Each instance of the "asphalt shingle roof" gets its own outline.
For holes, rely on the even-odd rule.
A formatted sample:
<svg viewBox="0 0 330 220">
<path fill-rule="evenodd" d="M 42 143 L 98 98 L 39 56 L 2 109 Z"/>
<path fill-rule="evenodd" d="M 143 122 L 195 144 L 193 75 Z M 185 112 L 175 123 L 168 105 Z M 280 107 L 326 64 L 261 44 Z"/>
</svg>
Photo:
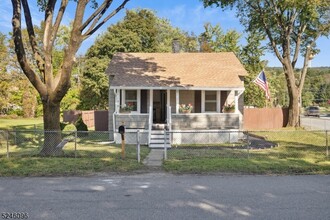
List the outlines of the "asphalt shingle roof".
<svg viewBox="0 0 330 220">
<path fill-rule="evenodd" d="M 139 87 L 192 87 L 205 88 L 209 87 L 216 88 L 229 88 L 233 87 L 243 88 L 244 86 L 240 76 L 245 76 L 248 74 L 233 52 L 223 52 L 221 53 L 118 53 L 113 56 L 106 73 L 114 76 L 110 83 L 110 86 Z"/>
</svg>

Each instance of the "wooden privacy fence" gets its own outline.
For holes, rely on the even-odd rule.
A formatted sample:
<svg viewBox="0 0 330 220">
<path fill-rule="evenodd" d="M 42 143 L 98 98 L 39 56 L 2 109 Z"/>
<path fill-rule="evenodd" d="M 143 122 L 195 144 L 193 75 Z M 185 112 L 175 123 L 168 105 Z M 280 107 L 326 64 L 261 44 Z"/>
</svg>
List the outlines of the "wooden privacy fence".
<svg viewBox="0 0 330 220">
<path fill-rule="evenodd" d="M 244 108 L 244 130 L 255 130 L 274 129 L 278 129 L 283 127 L 287 124 L 288 120 L 288 108 Z M 64 111 L 63 117 L 63 121 L 66 122 L 74 123 L 78 118 L 81 114 L 85 124 L 90 128 L 95 128 L 96 131 L 108 131 L 108 110 L 92 111 L 85 111 L 71 110 L 69 111 Z"/>
<path fill-rule="evenodd" d="M 253 130 L 274 129 L 278 129 L 286 126 L 286 125 L 288 121 L 288 108 L 244 108 L 244 130 Z"/>
<path fill-rule="evenodd" d="M 108 111 L 106 110 L 101 110 L 93 111 L 95 110 L 87 111 L 72 110 L 68 111 L 64 111 L 63 114 L 63 120 L 64 122 L 75 123 L 79 117 L 81 115 L 84 122 L 87 126 L 89 129 L 94 128 L 96 132 L 97 131 L 108 131 Z"/>
</svg>

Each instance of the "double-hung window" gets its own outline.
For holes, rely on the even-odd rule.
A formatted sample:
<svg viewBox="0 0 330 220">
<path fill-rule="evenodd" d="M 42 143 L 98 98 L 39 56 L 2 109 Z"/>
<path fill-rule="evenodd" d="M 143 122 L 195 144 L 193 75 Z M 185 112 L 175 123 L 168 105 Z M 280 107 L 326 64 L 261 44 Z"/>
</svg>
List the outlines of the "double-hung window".
<svg viewBox="0 0 330 220">
<path fill-rule="evenodd" d="M 205 91 L 205 112 L 216 112 L 217 110 L 217 92 L 215 91 Z"/>
<path fill-rule="evenodd" d="M 132 106 L 133 110 L 131 111 L 137 111 L 137 90 L 126 90 L 125 93 L 125 105 L 128 106 Z"/>
</svg>

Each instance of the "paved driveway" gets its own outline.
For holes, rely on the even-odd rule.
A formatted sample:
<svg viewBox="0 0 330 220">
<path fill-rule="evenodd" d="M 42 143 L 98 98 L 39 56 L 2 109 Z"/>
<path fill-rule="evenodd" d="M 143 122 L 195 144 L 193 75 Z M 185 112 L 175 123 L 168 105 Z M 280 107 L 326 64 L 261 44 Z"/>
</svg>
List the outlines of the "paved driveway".
<svg viewBox="0 0 330 220">
<path fill-rule="evenodd" d="M 178 176 L 169 174 L 157 173 L 128 176 L 101 176 L 81 178 L 76 177 L 60 178 L 0 178 L 0 212 L 27 212 L 30 219 L 282 219 L 323 219 L 330 219 L 330 176 L 220 176 L 186 175 Z"/>
</svg>

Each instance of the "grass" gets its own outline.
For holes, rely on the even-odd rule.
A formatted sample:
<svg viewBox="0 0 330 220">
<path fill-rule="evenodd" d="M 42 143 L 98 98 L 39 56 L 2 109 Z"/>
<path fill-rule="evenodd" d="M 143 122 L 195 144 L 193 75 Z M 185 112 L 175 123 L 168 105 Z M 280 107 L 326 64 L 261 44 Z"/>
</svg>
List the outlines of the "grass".
<svg viewBox="0 0 330 220">
<path fill-rule="evenodd" d="M 253 133 L 277 144 L 277 147 L 268 149 L 245 149 L 241 147 L 242 143 L 237 143 L 233 146 L 217 144 L 203 145 L 184 145 L 168 150 L 168 160 L 163 162 L 163 166 L 166 171 L 177 173 L 220 173 L 259 174 L 330 174 L 330 157 L 326 157 L 326 138 L 324 132 L 316 132 L 286 129 L 279 131 L 253 132 Z M 0 119 L 0 129 L 20 130 L 23 132 L 11 132 L 9 144 L 10 150 L 10 158 L 6 158 L 7 152 L 7 143 L 5 139 L 6 133 L 0 133 L 0 176 L 54 176 L 77 175 L 87 175 L 100 172 L 130 172 L 144 168 L 143 164 L 137 163 L 135 145 L 127 145 L 126 159 L 122 161 L 120 146 L 107 142 L 107 133 L 97 132 L 89 132 L 87 136 L 80 136 L 75 143 L 71 133 L 64 133 L 65 138 L 71 139 L 64 147 L 63 157 L 43 157 L 37 156 L 43 145 L 43 132 L 34 131 L 34 125 L 42 130 L 42 119 Z M 150 151 L 145 145 L 141 150 L 141 162 Z M 327 138 L 330 140 L 330 131 Z"/>
<path fill-rule="evenodd" d="M 94 174 L 98 172 L 127 172 L 134 171 L 143 167 L 143 165 L 136 162 L 136 160 L 120 160 L 112 158 L 77 158 L 79 159 L 71 158 L 40 158 L 37 157 L 33 158 L 25 158 L 5 159 L 1 159 L 0 164 L 0 176 L 48 176 L 85 175 Z"/>
<path fill-rule="evenodd" d="M 43 145 L 43 126 L 42 119 L 4 119 L 0 118 L 0 130 L 6 129 L 10 130 L 8 143 L 9 149 L 9 158 L 7 158 L 7 132 L 0 132 L 0 176 L 55 176 L 78 175 L 87 175 L 102 172 L 132 172 L 144 168 L 143 164 L 137 162 L 136 145 L 126 145 L 126 155 L 125 160 L 121 160 L 121 146 L 114 144 L 108 143 L 108 134 L 105 132 L 97 132 L 91 131 L 86 135 L 79 135 L 75 143 L 74 136 L 71 132 L 63 132 L 61 137 L 71 140 L 63 147 L 63 155 L 60 157 L 40 157 L 39 153 Z M 150 149 L 145 146 L 141 146 L 141 162 L 148 154 Z"/>
<path fill-rule="evenodd" d="M 165 170 L 176 173 L 227 173 L 250 174 L 330 174 L 330 162 L 322 162 L 317 164 L 306 161 L 299 159 L 280 159 L 258 158 L 253 159 L 239 158 L 193 158 L 194 159 L 178 160 L 173 160 L 165 161 L 164 166 Z"/>
<path fill-rule="evenodd" d="M 80 147 L 76 158 L 74 158 L 74 151 L 70 147 L 64 151 L 64 155 L 61 157 L 41 157 L 37 156 L 38 152 L 35 147 L 34 151 L 30 151 L 28 154 L 16 149 L 10 153 L 10 158 L 6 158 L 3 153 L 0 159 L 0 176 L 55 176 L 78 175 L 87 175 L 102 172 L 132 172 L 144 168 L 143 164 L 137 162 L 135 146 L 130 145 L 126 146 L 126 155 L 125 160 L 121 159 L 121 151 L 118 145 L 113 146 L 94 147 L 88 146 Z M 145 146 L 141 146 L 141 161 L 146 157 L 149 152 L 149 148 Z"/>
<path fill-rule="evenodd" d="M 276 132 L 272 131 L 264 132 L 255 132 L 256 135 L 263 136 L 268 140 L 278 144 L 278 147 L 266 149 L 238 149 L 240 148 L 233 149 L 220 147 L 206 148 L 203 149 L 192 146 L 189 148 L 174 148 L 168 151 L 168 160 L 164 162 L 163 166 L 166 171 L 177 173 L 215 173 L 219 172 L 224 173 L 262 174 L 330 174 L 330 156 L 327 158 L 325 142 L 326 143 L 325 133 L 300 131 L 285 130 Z M 330 140 L 330 136 L 327 138 Z"/>
<path fill-rule="evenodd" d="M 100 172 L 132 172 L 144 168 L 143 164 L 137 162 L 136 145 L 126 145 L 126 155 L 125 160 L 121 160 L 121 145 L 112 144 L 108 140 L 108 134 L 104 132 L 89 132 L 88 135 L 82 136 L 79 135 L 75 143 L 74 136 L 71 132 L 63 132 L 61 137 L 70 140 L 63 148 L 63 155 L 60 157 L 40 157 L 39 153 L 43 146 L 43 132 L 36 132 L 29 130 L 15 132 L 10 132 L 10 138 L 8 142 L 9 150 L 9 158 L 7 158 L 7 142 L 5 138 L 0 132 L 0 176 L 55 176 L 78 175 L 87 175 Z M 141 146 L 141 161 L 147 156 L 150 150 L 147 146 Z"/>
<path fill-rule="evenodd" d="M 43 119 L 41 118 L 26 118 L 8 119 L 0 118 L 0 131 L 1 129 L 16 130 L 31 130 L 35 128 L 38 130 L 42 130 L 43 128 Z"/>
</svg>

